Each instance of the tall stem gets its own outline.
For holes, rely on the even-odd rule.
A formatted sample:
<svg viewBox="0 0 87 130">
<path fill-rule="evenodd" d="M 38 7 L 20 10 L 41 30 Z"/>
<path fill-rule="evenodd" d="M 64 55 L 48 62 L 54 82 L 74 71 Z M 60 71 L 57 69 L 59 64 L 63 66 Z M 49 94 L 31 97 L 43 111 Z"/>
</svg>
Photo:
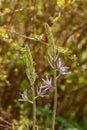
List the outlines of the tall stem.
<svg viewBox="0 0 87 130">
<path fill-rule="evenodd" d="M 55 54 L 54 56 L 54 100 L 53 113 L 52 126 L 52 130 L 55 130 L 55 119 L 56 115 L 57 103 L 57 90 L 56 77 L 56 67 L 55 58 Z"/>
<path fill-rule="evenodd" d="M 36 104 L 35 97 L 35 93 L 34 84 L 33 86 L 33 90 L 32 88 L 33 92 L 33 130 L 35 130 L 36 120 Z"/>
</svg>

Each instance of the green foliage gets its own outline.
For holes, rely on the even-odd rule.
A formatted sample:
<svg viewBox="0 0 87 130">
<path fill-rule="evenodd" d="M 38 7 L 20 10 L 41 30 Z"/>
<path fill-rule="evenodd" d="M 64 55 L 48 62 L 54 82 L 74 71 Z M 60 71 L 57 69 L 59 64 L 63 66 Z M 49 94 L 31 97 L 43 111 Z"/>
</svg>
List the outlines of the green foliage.
<svg viewBox="0 0 87 130">
<path fill-rule="evenodd" d="M 60 123 L 61 121 L 61 123 L 60 130 L 61 130 L 61 128 L 67 130 L 67 129 L 74 130 L 74 129 L 79 130 L 84 130 L 75 122 L 71 122 L 62 117 L 58 115 L 56 117 L 56 121 L 57 119 Z"/>
<path fill-rule="evenodd" d="M 87 114 L 86 114 L 83 116 L 83 120 L 81 125 L 84 130 L 87 128 L 87 122 L 86 124 L 87 118 Z"/>
</svg>

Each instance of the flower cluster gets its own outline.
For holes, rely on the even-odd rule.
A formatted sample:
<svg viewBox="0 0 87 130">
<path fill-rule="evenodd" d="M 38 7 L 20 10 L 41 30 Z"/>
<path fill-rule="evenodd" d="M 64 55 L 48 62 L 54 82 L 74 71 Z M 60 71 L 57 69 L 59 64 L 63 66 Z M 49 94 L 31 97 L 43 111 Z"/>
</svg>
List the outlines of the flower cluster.
<svg viewBox="0 0 87 130">
<path fill-rule="evenodd" d="M 69 67 L 65 66 L 62 66 L 61 59 L 59 58 L 57 65 L 58 68 L 61 75 L 65 75 L 71 73 L 69 72 L 68 71 Z"/>
<path fill-rule="evenodd" d="M 43 86 L 41 85 L 39 89 L 38 91 L 37 89 L 37 95 L 43 97 L 47 96 L 49 95 L 45 95 L 45 92 L 49 89 L 51 88 L 52 84 L 52 79 L 50 78 L 49 80 L 47 76 L 46 75 L 46 80 L 42 79 L 43 80 L 45 85 Z"/>
</svg>

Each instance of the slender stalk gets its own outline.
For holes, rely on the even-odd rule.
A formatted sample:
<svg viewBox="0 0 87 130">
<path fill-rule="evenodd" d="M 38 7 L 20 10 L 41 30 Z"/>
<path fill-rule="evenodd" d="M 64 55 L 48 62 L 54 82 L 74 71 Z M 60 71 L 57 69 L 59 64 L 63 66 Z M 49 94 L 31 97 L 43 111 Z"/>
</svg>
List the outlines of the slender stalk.
<svg viewBox="0 0 87 130">
<path fill-rule="evenodd" d="M 54 65 L 54 100 L 53 113 L 52 126 L 52 130 L 55 130 L 55 120 L 56 114 L 57 102 L 57 91 L 56 78 L 56 69 Z"/>
<path fill-rule="evenodd" d="M 52 125 L 52 130 L 55 130 L 55 119 L 56 115 L 57 101 L 57 90 L 56 79 L 57 81 L 56 76 L 56 62 L 57 58 L 56 51 L 56 46 L 55 41 L 53 37 L 53 35 L 50 28 L 48 24 L 46 24 L 46 27 L 45 25 L 48 40 L 49 44 L 49 48 L 48 52 L 49 60 L 48 61 L 52 68 L 53 68 L 54 74 L 53 73 L 54 77 L 54 101 L 53 112 Z"/>
<path fill-rule="evenodd" d="M 34 85 L 32 86 L 33 96 L 33 130 L 35 130 L 36 122 L 36 105 L 35 96 L 35 92 Z"/>
<path fill-rule="evenodd" d="M 57 103 L 57 89 L 56 76 L 56 61 L 55 60 L 56 56 L 55 47 L 54 48 L 54 52 L 53 61 L 54 71 L 54 75 L 53 79 L 54 77 L 53 83 L 54 81 L 54 101 L 53 112 L 52 125 L 52 130 L 55 130 L 55 119 L 56 115 Z"/>
</svg>

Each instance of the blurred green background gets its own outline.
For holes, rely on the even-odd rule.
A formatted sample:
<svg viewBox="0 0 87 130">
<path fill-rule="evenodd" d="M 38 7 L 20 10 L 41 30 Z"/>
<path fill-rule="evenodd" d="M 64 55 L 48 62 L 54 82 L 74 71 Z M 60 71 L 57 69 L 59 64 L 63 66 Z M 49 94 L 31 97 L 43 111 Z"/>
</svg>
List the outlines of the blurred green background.
<svg viewBox="0 0 87 130">
<path fill-rule="evenodd" d="M 56 130 L 87 130 L 87 0 L 28 0 L 0 0 L 0 130 L 31 130 L 32 122 L 32 105 L 26 102 L 19 102 L 18 100 L 21 96 L 21 94 L 25 88 L 29 88 L 29 97 L 31 100 L 32 96 L 30 86 L 30 84 L 26 75 L 26 67 L 24 59 L 24 52 L 23 50 L 26 44 L 29 46 L 31 50 L 35 64 L 35 68 L 38 75 L 35 85 L 36 87 L 40 86 L 43 77 L 52 75 L 52 71 L 47 61 L 47 46 L 48 42 L 44 25 L 47 23 L 49 24 L 52 30 L 57 46 L 60 56 L 64 61 L 65 65 L 70 67 L 71 74 L 60 78 L 57 83 L 58 89 L 58 102 L 57 107 L 56 126 Z M 53 99 L 53 93 L 50 89 L 48 98 L 39 98 L 37 101 L 37 120 L 39 130 L 51 130 L 52 119 Z"/>
</svg>

